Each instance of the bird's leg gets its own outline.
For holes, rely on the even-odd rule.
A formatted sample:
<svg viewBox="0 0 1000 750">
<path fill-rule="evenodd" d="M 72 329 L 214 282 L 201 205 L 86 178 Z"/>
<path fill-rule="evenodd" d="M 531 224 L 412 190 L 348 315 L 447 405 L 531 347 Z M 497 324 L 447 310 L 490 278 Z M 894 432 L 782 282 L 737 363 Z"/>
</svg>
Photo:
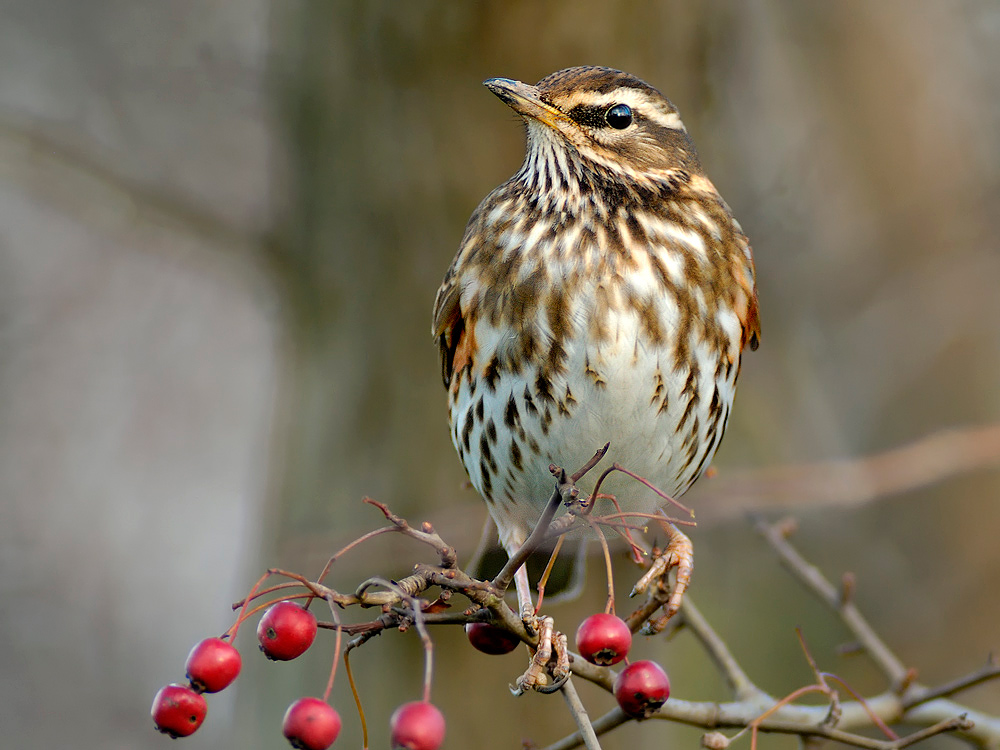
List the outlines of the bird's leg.
<svg viewBox="0 0 1000 750">
<path fill-rule="evenodd" d="M 605 455 L 610 444 L 606 444 L 571 477 L 560 467 L 550 463 L 549 470 L 556 480 L 556 486 L 534 528 L 526 538 L 516 539 L 509 535 L 503 541 L 509 557 L 507 565 L 494 580 L 494 584 L 506 588 L 512 574 L 516 587 L 521 617 L 528 632 L 539 632 L 538 645 L 527 670 L 518 680 L 513 692 L 517 696 L 530 689 L 546 692 L 559 689 L 569 677 L 569 657 L 566 636 L 554 629 L 554 620 L 550 617 L 539 618 L 532 601 L 526 567 L 527 553 L 536 550 L 550 530 L 550 525 L 560 505 L 567 506 L 578 499 L 579 491 L 575 483 Z M 554 664 L 548 669 L 554 654 Z"/>
<path fill-rule="evenodd" d="M 513 695 L 520 695 L 529 690 L 536 690 L 540 692 L 549 692 L 559 689 L 569 676 L 569 656 L 566 636 L 555 630 L 553 617 L 539 617 L 532 599 L 526 563 L 515 570 L 514 581 L 518 599 L 520 616 L 528 633 L 538 632 L 538 644 L 526 670 L 518 679 L 515 686 L 511 688 Z M 550 662 L 554 662 L 550 668 Z"/>
<path fill-rule="evenodd" d="M 526 564 L 518 568 L 515 574 L 514 580 L 519 607 L 519 613 L 522 621 L 533 633 L 536 619 L 536 614 L 534 605 L 532 601 L 530 584 Z"/>
<path fill-rule="evenodd" d="M 661 524 L 668 535 L 667 545 L 662 551 L 654 550 L 652 562 L 649 569 L 634 586 L 630 596 L 634 596 L 646 592 L 655 580 L 665 590 L 669 588 L 668 577 L 671 570 L 676 568 L 676 575 L 673 587 L 664 606 L 664 614 L 658 619 L 649 621 L 644 628 L 645 632 L 652 634 L 662 631 L 671 617 L 679 610 L 684 594 L 689 584 L 693 570 L 693 545 L 690 539 L 673 524 L 664 520 Z"/>
</svg>

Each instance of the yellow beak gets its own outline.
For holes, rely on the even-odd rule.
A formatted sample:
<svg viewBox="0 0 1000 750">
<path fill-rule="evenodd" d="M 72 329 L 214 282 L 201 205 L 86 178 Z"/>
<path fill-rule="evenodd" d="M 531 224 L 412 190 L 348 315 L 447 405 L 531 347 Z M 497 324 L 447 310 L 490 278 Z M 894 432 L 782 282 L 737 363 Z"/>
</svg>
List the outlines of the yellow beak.
<svg viewBox="0 0 1000 750">
<path fill-rule="evenodd" d="M 560 129 L 560 124 L 564 125 L 573 123 L 564 113 L 551 105 L 541 100 L 538 90 L 535 86 L 507 78 L 492 78 L 484 81 L 484 85 L 493 93 L 522 117 L 531 118 L 555 129 Z"/>
</svg>

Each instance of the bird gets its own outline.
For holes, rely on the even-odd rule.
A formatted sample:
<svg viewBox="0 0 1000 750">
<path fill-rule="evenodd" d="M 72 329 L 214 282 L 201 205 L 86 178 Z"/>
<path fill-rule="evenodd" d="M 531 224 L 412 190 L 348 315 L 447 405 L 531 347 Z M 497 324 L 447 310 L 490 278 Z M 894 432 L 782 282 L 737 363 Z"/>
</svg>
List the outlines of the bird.
<svg viewBox="0 0 1000 750">
<path fill-rule="evenodd" d="M 485 501 L 508 556 L 515 554 L 532 530 L 553 491 L 549 464 L 575 468 L 609 442 L 608 457 L 676 499 L 706 470 L 721 442 L 732 405 L 745 348 L 757 349 L 760 327 L 754 263 L 747 236 L 706 174 L 676 107 L 659 91 L 634 75 L 606 67 L 582 66 L 554 72 L 533 85 L 507 78 L 489 78 L 483 84 L 523 120 L 526 132 L 525 158 L 518 172 L 486 196 L 473 213 L 434 301 L 432 333 L 439 351 L 452 440 L 473 485 Z M 603 484 L 626 512 L 654 513 L 663 500 L 643 484 L 620 477 Z M 524 567 L 515 578 L 522 615 L 532 603 Z"/>
</svg>

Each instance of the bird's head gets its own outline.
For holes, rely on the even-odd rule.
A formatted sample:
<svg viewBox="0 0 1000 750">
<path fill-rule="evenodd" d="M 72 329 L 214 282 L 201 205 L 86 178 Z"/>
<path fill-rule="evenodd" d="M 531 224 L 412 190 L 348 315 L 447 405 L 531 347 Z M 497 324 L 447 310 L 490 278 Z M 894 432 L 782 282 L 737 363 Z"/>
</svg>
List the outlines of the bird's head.
<svg viewBox="0 0 1000 750">
<path fill-rule="evenodd" d="M 505 78 L 490 78 L 483 83 L 526 121 L 529 153 L 539 146 L 576 151 L 582 160 L 628 176 L 654 178 L 680 168 L 692 174 L 701 172 L 698 156 L 674 105 L 656 89 L 631 74 L 604 67 L 573 67 L 552 74 L 533 85 Z"/>
</svg>

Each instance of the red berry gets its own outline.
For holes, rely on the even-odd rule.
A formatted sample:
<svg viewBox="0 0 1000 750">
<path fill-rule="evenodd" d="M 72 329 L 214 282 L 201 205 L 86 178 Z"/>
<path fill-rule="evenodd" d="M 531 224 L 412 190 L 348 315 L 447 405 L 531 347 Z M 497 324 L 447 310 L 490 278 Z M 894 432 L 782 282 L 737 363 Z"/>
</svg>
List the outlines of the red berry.
<svg viewBox="0 0 1000 750">
<path fill-rule="evenodd" d="M 445 720 L 440 711 L 431 702 L 415 701 L 403 705 L 396 709 L 390 720 L 392 750 L 438 750 L 443 742 L 445 734 Z"/>
<path fill-rule="evenodd" d="M 200 692 L 214 693 L 223 690 L 235 680 L 241 670 L 241 658 L 239 652 L 228 642 L 218 638 L 208 638 L 197 644 L 189 653 L 186 663 L 186 673 L 194 689 Z"/>
<path fill-rule="evenodd" d="M 152 717 L 159 731 L 174 738 L 189 736 L 199 728 L 204 720 L 207 712 L 207 704 L 203 696 L 185 685 L 171 684 L 160 689 L 154 698 L 151 711 Z"/>
<path fill-rule="evenodd" d="M 481 622 L 466 623 L 465 630 L 471 645 L 481 652 L 492 655 L 500 655 L 509 653 L 516 649 L 521 640 L 508 631 L 490 624 Z"/>
<path fill-rule="evenodd" d="M 578 651 L 587 661 L 600 666 L 612 665 L 621 661 L 627 656 L 632 640 L 632 635 L 626 623 L 614 614 L 599 613 L 590 616 L 583 621 L 576 632 L 576 642 Z"/>
<path fill-rule="evenodd" d="M 267 610 L 258 624 L 257 633 L 261 651 L 271 660 L 281 661 L 292 660 L 304 653 L 312 644 L 317 632 L 317 622 L 315 617 L 310 611 L 295 603 L 288 601 L 284 601 L 276 604 Z"/>
<path fill-rule="evenodd" d="M 657 711 L 670 695 L 670 683 L 667 675 L 660 665 L 652 661 L 636 661 L 624 669 L 617 677 L 614 684 L 614 695 L 619 705 L 626 714 L 634 718 L 642 719 L 647 718 Z"/>
<path fill-rule="evenodd" d="M 283 733 L 293 747 L 303 750 L 325 750 L 331 746 L 338 736 L 342 725 L 338 713 L 326 702 L 317 698 L 305 697 L 294 702 L 285 713 L 282 726 Z"/>
</svg>

